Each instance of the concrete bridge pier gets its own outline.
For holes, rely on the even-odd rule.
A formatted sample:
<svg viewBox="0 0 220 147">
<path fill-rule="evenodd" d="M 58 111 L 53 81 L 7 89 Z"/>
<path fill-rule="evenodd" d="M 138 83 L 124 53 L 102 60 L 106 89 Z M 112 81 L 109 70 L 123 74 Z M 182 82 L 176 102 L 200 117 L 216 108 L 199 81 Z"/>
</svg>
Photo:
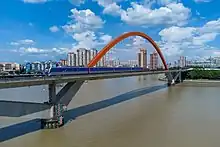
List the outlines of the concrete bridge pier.
<svg viewBox="0 0 220 147">
<path fill-rule="evenodd" d="M 179 72 L 175 72 L 169 73 L 171 72 L 166 73 L 166 76 L 168 80 L 168 86 L 170 86 L 180 83 L 184 82 L 183 81 L 185 76 L 183 76 L 182 71 L 177 71 Z"/>
<path fill-rule="evenodd" d="M 47 102 L 50 106 L 50 111 L 49 109 L 50 114 L 48 119 L 41 119 L 42 128 L 52 129 L 53 128 L 57 128 L 63 125 L 63 123 L 64 119 L 62 113 L 63 115 L 63 109 L 61 104 L 56 101 L 56 83 L 54 82 L 48 85 L 49 97 L 49 101 Z"/>
<path fill-rule="evenodd" d="M 168 87 L 169 86 L 175 85 L 175 79 L 174 81 L 172 73 L 169 72 L 164 75 L 167 77 L 168 84 L 167 82 Z"/>
<path fill-rule="evenodd" d="M 64 125 L 64 112 L 72 99 L 78 91 L 84 82 L 85 81 L 73 81 L 75 82 L 70 82 L 65 85 L 57 94 L 56 89 L 56 83 L 54 82 L 48 85 L 49 93 L 49 101 L 47 102 L 50 106 L 50 115 L 48 119 L 41 119 L 42 130 L 43 129 L 51 129 L 58 128 Z"/>
<path fill-rule="evenodd" d="M 182 75 L 182 71 L 178 72 L 175 76 L 175 83 L 182 83 L 183 81 Z"/>
<path fill-rule="evenodd" d="M 170 81 L 169 79 L 167 85 L 170 86 L 174 86 L 175 84 L 175 83 L 174 79 L 171 79 Z"/>
</svg>

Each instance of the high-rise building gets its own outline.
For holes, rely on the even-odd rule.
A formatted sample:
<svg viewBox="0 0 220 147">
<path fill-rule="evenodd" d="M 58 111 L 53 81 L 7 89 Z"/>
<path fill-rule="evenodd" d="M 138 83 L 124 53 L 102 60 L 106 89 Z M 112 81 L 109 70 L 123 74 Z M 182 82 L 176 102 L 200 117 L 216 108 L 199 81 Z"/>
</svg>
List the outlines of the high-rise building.
<svg viewBox="0 0 220 147">
<path fill-rule="evenodd" d="M 138 61 L 136 60 L 128 60 L 128 64 L 130 67 L 134 67 L 138 66 Z"/>
<path fill-rule="evenodd" d="M 95 49 L 88 50 L 84 48 L 79 48 L 78 50 L 77 48 L 76 57 L 76 66 L 81 66 L 86 67 L 92 59 L 96 56 L 98 51 Z"/>
<path fill-rule="evenodd" d="M 145 49 L 140 49 L 140 52 L 138 54 L 138 63 L 139 67 L 141 67 L 146 68 L 147 66 L 147 50 Z"/>
<path fill-rule="evenodd" d="M 41 70 L 41 66 L 40 62 L 33 62 L 31 66 L 32 66 L 32 70 L 35 71 L 40 71 Z"/>
<path fill-rule="evenodd" d="M 158 68 L 158 62 L 159 64 L 158 59 L 158 54 L 155 50 L 151 55 L 150 53 L 150 69 L 154 69 L 154 70 Z"/>
<path fill-rule="evenodd" d="M 97 55 L 98 51 L 98 50 L 93 48 L 93 49 L 90 50 L 90 61 Z"/>
<path fill-rule="evenodd" d="M 179 63 L 180 68 L 181 67 L 185 67 L 186 65 L 186 57 L 182 56 L 180 56 Z"/>
<path fill-rule="evenodd" d="M 76 66 L 76 54 L 74 52 L 70 52 L 69 54 L 68 52 L 67 59 L 67 65 L 70 66 Z"/>
<path fill-rule="evenodd" d="M 77 49 L 76 59 L 77 65 L 78 66 L 87 66 L 87 50 L 84 48 L 81 48 Z"/>
<path fill-rule="evenodd" d="M 178 67 L 180 67 L 181 63 L 180 65 L 180 60 L 178 60 Z"/>
<path fill-rule="evenodd" d="M 98 50 L 94 49 L 94 48 L 90 50 L 88 50 L 84 48 L 79 48 L 78 50 L 77 48 L 76 54 L 74 53 L 68 53 L 67 57 L 68 65 L 69 66 L 81 66 L 86 67 L 97 54 L 98 54 Z M 106 56 L 103 56 L 100 60 L 95 66 L 107 66 Z"/>
<path fill-rule="evenodd" d="M 63 59 L 60 59 L 61 66 L 66 66 L 67 64 L 67 60 Z M 53 67 L 53 65 L 56 65 L 52 63 L 47 64 L 50 66 L 48 67 Z"/>
<path fill-rule="evenodd" d="M 0 65 L 0 71 L 15 71 L 20 69 L 20 65 L 17 63 L 5 62 L 1 62 Z"/>
<path fill-rule="evenodd" d="M 103 56 L 99 62 L 100 65 L 98 65 L 102 67 L 106 66 L 106 56 Z"/>
<path fill-rule="evenodd" d="M 80 51 L 81 50 L 77 49 L 76 54 L 76 66 L 80 66 Z"/>
<path fill-rule="evenodd" d="M 86 67 L 88 64 L 88 59 L 87 54 L 88 56 L 88 50 L 86 49 L 82 49 L 82 66 Z"/>
<path fill-rule="evenodd" d="M 87 53 L 86 58 L 87 62 L 86 60 L 87 63 L 85 64 L 88 65 L 91 60 L 91 54 L 90 50 L 87 50 L 87 51 L 86 55 Z"/>
</svg>

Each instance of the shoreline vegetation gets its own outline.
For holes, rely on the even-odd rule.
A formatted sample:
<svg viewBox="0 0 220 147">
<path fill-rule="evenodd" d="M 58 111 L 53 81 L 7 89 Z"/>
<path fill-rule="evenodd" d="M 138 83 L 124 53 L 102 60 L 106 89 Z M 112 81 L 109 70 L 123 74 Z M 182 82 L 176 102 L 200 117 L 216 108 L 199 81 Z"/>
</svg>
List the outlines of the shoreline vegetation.
<svg viewBox="0 0 220 147">
<path fill-rule="evenodd" d="M 187 78 L 183 81 L 185 82 L 202 83 L 214 83 L 212 82 L 219 83 L 220 81 L 220 70 L 206 70 L 203 68 L 195 68 L 192 70 L 187 72 L 187 74 L 185 78 Z M 160 77 L 159 80 L 162 81 L 167 81 L 166 77 Z"/>
<path fill-rule="evenodd" d="M 220 80 L 220 70 L 204 70 L 204 68 L 194 68 L 193 70 L 189 71 L 188 72 L 186 76 L 186 80 L 204 80 L 208 81 L 210 80 L 214 81 L 216 80 Z"/>
</svg>

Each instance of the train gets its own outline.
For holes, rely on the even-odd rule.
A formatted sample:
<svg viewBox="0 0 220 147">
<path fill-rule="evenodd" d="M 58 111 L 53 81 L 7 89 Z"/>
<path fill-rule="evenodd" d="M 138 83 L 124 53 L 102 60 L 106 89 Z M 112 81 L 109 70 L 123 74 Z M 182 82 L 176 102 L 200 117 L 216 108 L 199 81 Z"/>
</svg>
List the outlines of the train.
<svg viewBox="0 0 220 147">
<path fill-rule="evenodd" d="M 67 66 L 65 67 L 52 67 L 43 71 L 39 74 L 26 74 L 12 75 L 8 75 L 0 76 L 0 79 L 11 78 L 28 78 L 43 77 L 60 76 L 76 75 L 91 74 L 96 74 L 111 73 L 115 73 L 132 72 L 149 71 L 153 71 L 151 72 L 157 71 L 161 71 L 165 69 L 154 69 L 154 70 L 146 68 L 138 67 L 90 67 L 92 68 L 86 67 L 75 67 Z"/>
<path fill-rule="evenodd" d="M 91 74 L 112 73 L 130 72 L 139 72 L 145 70 L 147 70 L 141 67 L 90 67 L 92 68 L 86 67 L 52 67 L 45 72 L 45 75 L 50 76 L 56 76 L 73 75 Z"/>
</svg>

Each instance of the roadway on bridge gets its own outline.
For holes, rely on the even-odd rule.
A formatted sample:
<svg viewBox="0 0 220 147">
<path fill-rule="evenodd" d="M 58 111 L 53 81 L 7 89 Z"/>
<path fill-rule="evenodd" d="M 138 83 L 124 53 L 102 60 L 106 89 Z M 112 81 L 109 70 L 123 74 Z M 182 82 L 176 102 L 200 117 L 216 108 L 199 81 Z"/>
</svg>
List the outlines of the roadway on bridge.
<svg viewBox="0 0 220 147">
<path fill-rule="evenodd" d="M 170 72 L 177 72 L 180 70 L 170 70 L 168 71 L 150 71 L 136 72 L 132 72 L 114 73 L 94 74 L 76 75 L 63 76 L 47 77 L 39 77 L 23 78 L 19 78 L 1 79 L 0 82 L 0 89 L 8 88 L 23 87 L 28 86 L 45 85 L 54 83 L 54 82 L 58 84 L 61 83 L 65 83 L 78 80 L 96 80 L 101 79 L 116 78 L 134 76 L 144 75 L 155 74 L 160 74 Z"/>
</svg>

